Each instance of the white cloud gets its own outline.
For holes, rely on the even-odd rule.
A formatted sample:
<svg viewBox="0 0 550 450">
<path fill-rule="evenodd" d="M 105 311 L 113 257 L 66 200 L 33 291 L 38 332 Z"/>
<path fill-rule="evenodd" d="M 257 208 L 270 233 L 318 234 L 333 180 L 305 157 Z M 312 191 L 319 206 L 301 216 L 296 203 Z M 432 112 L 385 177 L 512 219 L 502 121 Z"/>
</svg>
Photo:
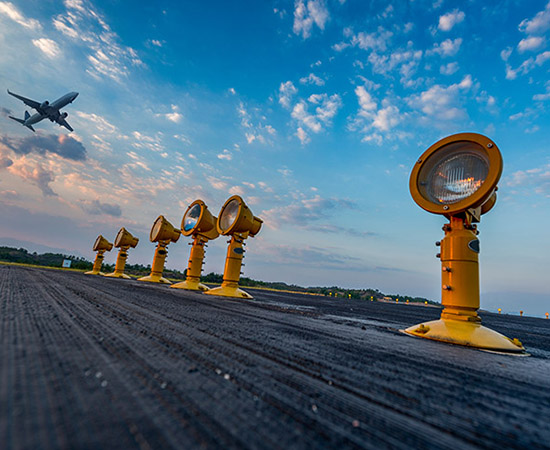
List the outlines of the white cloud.
<svg viewBox="0 0 550 450">
<path fill-rule="evenodd" d="M 0 2 L 0 13 L 6 16 L 13 21 L 26 28 L 34 30 L 39 30 L 42 28 L 40 22 L 34 19 L 30 19 L 23 16 L 19 10 L 13 4 L 9 2 Z"/>
<path fill-rule="evenodd" d="M 298 92 L 297 90 L 291 81 L 287 81 L 280 84 L 279 91 L 279 103 L 284 107 L 288 109 L 291 105 L 291 101 L 294 95 Z"/>
<path fill-rule="evenodd" d="M 159 113 L 154 115 L 157 117 L 164 117 L 170 121 L 175 123 L 179 123 L 183 117 L 183 116 L 179 111 L 179 107 L 176 105 L 172 104 L 171 106 L 170 104 L 171 112 L 167 113 Z"/>
<path fill-rule="evenodd" d="M 460 107 L 461 99 L 468 90 L 474 85 L 471 76 L 467 75 L 460 83 L 454 84 L 447 87 L 440 85 L 435 85 L 418 95 L 411 96 L 407 101 L 410 106 L 421 111 L 427 118 L 435 118 L 439 121 L 463 119 L 467 116 L 466 112 Z"/>
<path fill-rule="evenodd" d="M 426 55 L 437 54 L 443 57 L 453 56 L 457 54 L 461 46 L 462 42 L 462 38 L 458 38 L 453 40 L 447 39 L 440 43 L 435 43 L 433 49 L 426 51 Z"/>
<path fill-rule="evenodd" d="M 364 86 L 358 86 L 355 90 L 359 105 L 359 110 L 355 119 L 350 125 L 350 129 L 354 130 L 359 129 L 360 132 L 364 134 L 362 141 L 367 142 L 373 141 L 380 145 L 383 140 L 383 135 L 392 130 L 401 120 L 401 115 L 399 110 L 396 106 L 391 104 L 387 99 L 384 99 L 380 108 L 371 95 Z"/>
<path fill-rule="evenodd" d="M 160 41 L 155 39 L 152 39 L 151 42 L 151 44 L 157 47 L 161 47 L 163 46 L 163 42 Z"/>
<path fill-rule="evenodd" d="M 232 154 L 226 149 L 224 149 L 222 153 L 218 154 L 217 157 L 218 159 L 225 160 L 229 161 L 232 160 Z"/>
<path fill-rule="evenodd" d="M 291 113 L 292 118 L 298 121 L 299 123 L 315 133 L 319 133 L 323 129 L 323 125 L 330 125 L 332 120 L 336 114 L 338 110 L 342 105 L 339 95 L 335 94 L 329 96 L 326 94 L 315 94 L 310 96 L 307 100 L 300 100 L 294 107 Z M 304 136 L 303 129 L 302 132 L 298 132 L 298 136 L 303 143 L 302 137 Z M 309 112 L 310 107 L 314 107 L 314 113 Z"/>
<path fill-rule="evenodd" d="M 304 145 L 310 142 L 310 139 L 307 134 L 302 127 L 298 127 L 296 133 L 296 135 L 300 141 L 302 145 Z"/>
<path fill-rule="evenodd" d="M 384 52 L 387 48 L 389 41 L 394 34 L 380 26 L 376 32 L 369 33 L 361 32 L 356 35 L 352 36 L 351 44 L 359 47 L 364 50 L 372 50 Z"/>
<path fill-rule="evenodd" d="M 55 58 L 60 55 L 60 51 L 59 47 L 56 42 L 50 39 L 45 38 L 36 39 L 32 40 L 33 45 L 40 49 L 47 57 L 51 58 Z"/>
<path fill-rule="evenodd" d="M 89 51 L 87 58 L 90 64 L 86 72 L 97 79 L 107 77 L 119 82 L 129 75 L 131 68 L 144 65 L 137 53 L 133 48 L 121 45 L 119 36 L 113 32 L 105 21 L 95 10 L 92 4 L 86 0 L 66 0 L 64 3 L 67 9 L 66 13 L 56 16 L 53 21 L 54 27 L 63 34 L 74 40 Z"/>
<path fill-rule="evenodd" d="M 319 86 L 323 86 L 325 83 L 325 81 L 319 77 L 312 73 L 311 73 L 306 77 L 300 78 L 300 83 L 305 84 L 313 84 Z"/>
<path fill-rule="evenodd" d="M 244 189 L 240 186 L 233 186 L 228 190 L 229 194 L 234 195 L 244 195 L 245 193 Z"/>
<path fill-rule="evenodd" d="M 438 29 L 442 31 L 450 31 L 456 24 L 460 23 L 464 20 L 465 16 L 464 12 L 463 12 L 456 9 L 451 12 L 440 16 L 439 20 Z"/>
<path fill-rule="evenodd" d="M 529 20 L 525 19 L 520 23 L 519 28 L 520 31 L 530 34 L 536 34 L 543 33 L 550 29 L 550 2 L 548 2 L 544 10 L 537 13 L 533 19 Z"/>
<path fill-rule="evenodd" d="M 509 58 L 513 50 L 511 47 L 508 47 L 508 48 L 501 51 L 500 55 L 502 60 L 506 62 Z"/>
<path fill-rule="evenodd" d="M 455 73 L 459 70 L 459 66 L 457 62 L 452 62 L 447 64 L 440 67 L 440 73 L 444 75 L 451 75 Z"/>
<path fill-rule="evenodd" d="M 240 102 L 237 108 L 237 112 L 241 119 L 241 124 L 245 131 L 245 137 L 249 145 L 250 144 L 257 141 L 263 144 L 271 142 L 265 137 L 265 133 L 273 136 L 277 131 L 270 125 L 264 125 L 260 122 L 267 119 L 262 115 L 259 119 L 259 123 L 253 124 L 251 114 L 247 110 L 243 102 Z"/>
<path fill-rule="evenodd" d="M 309 38 L 314 24 L 318 26 L 322 30 L 324 30 L 325 25 L 329 18 L 329 13 L 326 7 L 324 0 L 296 0 L 295 5 L 293 30 L 295 34 L 300 35 L 305 39 Z"/>
<path fill-rule="evenodd" d="M 404 51 L 397 51 L 391 52 L 389 55 L 385 54 L 379 54 L 373 51 L 368 57 L 368 61 L 373 65 L 373 71 L 380 74 L 384 74 L 391 71 L 401 65 L 402 73 L 406 79 L 414 72 L 418 62 L 422 57 L 422 50 L 408 50 Z"/>
<path fill-rule="evenodd" d="M 533 36 L 521 40 L 518 44 L 518 49 L 521 53 L 527 51 L 531 51 L 535 50 L 539 48 L 543 45 L 545 41 L 543 37 L 537 36 Z"/>
</svg>

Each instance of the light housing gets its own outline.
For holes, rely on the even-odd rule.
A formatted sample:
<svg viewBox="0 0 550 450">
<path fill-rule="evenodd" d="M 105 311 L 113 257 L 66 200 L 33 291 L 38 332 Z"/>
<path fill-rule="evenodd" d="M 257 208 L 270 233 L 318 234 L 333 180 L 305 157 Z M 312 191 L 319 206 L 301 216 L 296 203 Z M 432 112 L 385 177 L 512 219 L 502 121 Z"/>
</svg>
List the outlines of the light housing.
<svg viewBox="0 0 550 450">
<path fill-rule="evenodd" d="M 116 248 L 127 247 L 135 248 L 140 240 L 135 237 L 123 227 L 122 227 L 117 234 L 116 239 L 115 237 L 114 245 Z"/>
<path fill-rule="evenodd" d="M 216 239 L 219 235 L 217 228 L 217 217 L 212 215 L 204 201 L 198 199 L 191 203 L 184 214 L 181 225 L 181 234 L 188 236 L 199 234 L 204 236 L 211 240 Z"/>
<path fill-rule="evenodd" d="M 502 155 L 493 141 L 486 137 L 475 133 L 462 133 L 447 137 L 434 144 L 423 153 L 413 168 L 410 179 L 410 191 L 415 202 L 422 208 L 432 213 L 452 216 L 482 207 L 493 196 L 493 206 L 496 199 L 495 190 L 503 169 Z M 487 212 L 490 208 L 482 208 L 481 214 Z"/>
<path fill-rule="evenodd" d="M 260 231 L 263 221 L 260 219 L 254 216 L 242 198 L 238 195 L 234 195 L 227 200 L 222 207 L 218 216 L 217 229 L 220 234 L 225 235 L 230 235 L 236 233 L 241 233 L 248 232 L 249 236 L 254 236 Z"/>
<path fill-rule="evenodd" d="M 441 302 L 444 308 L 440 319 L 419 324 L 405 329 L 405 333 L 418 337 L 493 351 L 509 353 L 524 353 L 524 348 L 517 338 L 513 340 L 481 325 L 481 320 L 477 312 L 480 306 L 479 265 L 479 255 L 480 247 L 475 222 L 479 222 L 481 216 L 491 210 L 495 206 L 497 185 L 502 173 L 502 157 L 495 143 L 487 137 L 473 133 L 462 133 L 447 137 L 437 142 L 425 151 L 413 167 L 409 184 L 412 197 L 420 207 L 432 213 L 444 215 L 450 222 L 443 227 L 445 238 L 435 244 L 442 248 L 437 256 L 441 261 Z"/>
<path fill-rule="evenodd" d="M 200 291 L 208 291 L 208 287 L 200 282 L 200 279 L 204 262 L 205 249 L 209 240 L 216 239 L 219 235 L 217 228 L 217 218 L 210 213 L 207 206 L 202 200 L 198 199 L 191 203 L 184 214 L 181 225 L 181 231 L 184 236 L 193 236 L 193 241 L 186 274 L 186 280 L 175 284 L 171 286 L 173 288 Z"/>
<path fill-rule="evenodd" d="M 173 226 L 163 215 L 160 215 L 155 221 L 151 229 L 150 236 L 150 241 L 153 242 L 167 241 L 176 243 L 180 237 L 181 231 Z"/>
<path fill-rule="evenodd" d="M 244 298 L 253 298 L 250 294 L 240 289 L 238 285 L 240 278 L 243 258 L 245 252 L 244 248 L 246 238 L 250 236 L 254 237 L 260 230 L 263 222 L 264 221 L 254 216 L 242 198 L 238 195 L 234 195 L 227 200 L 222 207 L 218 216 L 217 229 L 221 235 L 231 235 L 227 252 L 222 285 L 213 289 L 208 290 L 205 294 L 225 297 Z"/>
<path fill-rule="evenodd" d="M 105 238 L 101 235 L 99 235 L 94 243 L 93 247 L 93 251 L 111 251 L 113 247 L 113 244 L 111 243 Z"/>
<path fill-rule="evenodd" d="M 107 277 L 114 278 L 118 278 L 129 279 L 132 278 L 124 273 L 126 262 L 128 255 L 128 249 L 136 247 L 139 241 L 139 239 L 135 237 L 128 231 L 123 227 L 122 227 L 117 234 L 113 245 L 119 249 L 115 266 L 115 270 L 111 273 L 104 275 Z"/>
<path fill-rule="evenodd" d="M 172 242 L 177 242 L 180 236 L 181 231 L 173 226 L 162 214 L 155 221 L 151 229 L 150 236 L 150 242 L 157 242 L 150 275 L 144 277 L 138 278 L 138 281 L 142 281 L 167 284 L 171 284 L 171 282 L 162 276 L 167 255 L 167 246 Z"/>
</svg>

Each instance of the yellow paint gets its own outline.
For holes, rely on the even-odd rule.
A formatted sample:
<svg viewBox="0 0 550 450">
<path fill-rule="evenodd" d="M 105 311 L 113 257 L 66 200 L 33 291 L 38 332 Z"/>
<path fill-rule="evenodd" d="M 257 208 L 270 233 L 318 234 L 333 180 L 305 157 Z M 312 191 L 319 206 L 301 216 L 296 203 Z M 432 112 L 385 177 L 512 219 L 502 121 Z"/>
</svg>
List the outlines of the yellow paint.
<svg viewBox="0 0 550 450">
<path fill-rule="evenodd" d="M 222 286 L 206 291 L 205 294 L 225 297 L 246 298 L 253 298 L 251 295 L 239 289 L 238 284 L 241 275 L 242 261 L 245 252 L 243 248 L 244 242 L 249 236 L 253 237 L 260 231 L 263 221 L 253 215 L 251 211 L 240 196 L 234 195 L 228 199 L 222 207 L 218 216 L 217 225 L 218 232 L 223 235 L 230 235 L 231 237 L 228 248 L 225 265 Z M 232 210 L 231 215 L 227 212 Z"/>
<path fill-rule="evenodd" d="M 151 282 L 156 283 L 171 284 L 170 281 L 162 276 L 168 251 L 167 250 L 167 246 L 172 242 L 177 242 L 181 233 L 179 229 L 177 229 L 161 215 L 155 221 L 151 230 L 150 237 L 150 242 L 158 242 L 154 255 L 151 272 L 149 276 L 138 278 L 138 281 Z"/>
<path fill-rule="evenodd" d="M 462 133 L 445 138 L 433 145 L 419 158 L 411 173 L 410 186 L 412 197 L 419 206 L 432 213 L 445 215 L 451 222 L 444 226 L 445 236 L 441 243 L 441 251 L 440 255 L 442 271 L 442 304 L 444 308 L 440 319 L 407 328 L 404 332 L 419 337 L 455 344 L 491 350 L 515 353 L 524 353 L 524 348 L 517 338 L 513 340 L 481 325 L 481 320 L 477 313 L 480 306 L 478 257 L 479 243 L 474 222 L 479 222 L 481 215 L 491 210 L 496 201 L 496 187 L 502 172 L 502 157 L 496 145 L 484 136 L 472 133 Z M 455 202 L 435 203 L 427 193 L 426 187 L 439 156 L 437 152 L 448 155 L 456 151 L 463 151 L 465 147 L 488 163 L 488 173 L 479 187 L 468 196 Z"/>
<path fill-rule="evenodd" d="M 190 290 L 209 291 L 208 287 L 200 282 L 205 252 L 205 246 L 209 240 L 216 239 L 219 235 L 216 225 L 217 223 L 217 218 L 211 214 L 206 205 L 202 200 L 197 200 L 190 204 L 182 220 L 181 229 L 182 234 L 186 236 L 193 236 L 193 241 L 189 259 L 185 281 L 172 285 L 171 288 Z M 187 215 L 197 204 L 200 209 L 200 216 L 197 218 L 196 223 L 190 230 L 185 231 L 185 220 Z"/>
<path fill-rule="evenodd" d="M 92 271 L 85 272 L 86 275 L 104 275 L 101 271 L 102 264 L 104 259 L 104 252 L 112 250 L 113 244 L 111 243 L 101 235 L 99 235 L 94 243 L 93 250 L 97 252 L 93 265 Z"/>
<path fill-rule="evenodd" d="M 135 237 L 123 227 L 119 231 L 117 235 L 114 243 L 115 247 L 119 248 L 117 259 L 114 272 L 104 275 L 107 277 L 129 279 L 132 278 L 124 273 L 126 262 L 128 255 L 128 249 L 136 247 L 139 241 L 139 239 Z"/>
</svg>

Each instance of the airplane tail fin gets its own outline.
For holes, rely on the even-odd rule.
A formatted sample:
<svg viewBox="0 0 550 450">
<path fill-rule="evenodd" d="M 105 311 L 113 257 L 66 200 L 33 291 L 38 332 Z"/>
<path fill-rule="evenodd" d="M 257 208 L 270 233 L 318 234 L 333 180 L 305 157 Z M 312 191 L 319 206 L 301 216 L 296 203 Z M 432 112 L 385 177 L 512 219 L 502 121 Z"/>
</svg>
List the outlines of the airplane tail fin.
<svg viewBox="0 0 550 450">
<path fill-rule="evenodd" d="M 35 129 L 30 125 L 26 125 L 25 122 L 28 117 L 26 117 L 26 119 L 25 120 L 17 118 L 12 116 L 7 116 L 11 119 L 25 126 L 31 130 L 31 131 L 35 132 Z M 28 115 L 27 111 L 25 115 L 26 116 Z"/>
<path fill-rule="evenodd" d="M 30 113 L 29 115 L 28 111 L 25 111 L 24 118 L 25 121 L 30 118 Z"/>
</svg>

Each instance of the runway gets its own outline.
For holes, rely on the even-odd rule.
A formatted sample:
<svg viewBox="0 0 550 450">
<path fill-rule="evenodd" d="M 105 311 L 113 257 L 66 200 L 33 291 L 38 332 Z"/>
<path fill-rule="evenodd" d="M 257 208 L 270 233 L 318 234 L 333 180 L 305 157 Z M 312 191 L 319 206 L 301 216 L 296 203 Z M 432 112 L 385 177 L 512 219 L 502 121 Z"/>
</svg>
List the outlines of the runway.
<svg viewBox="0 0 550 450">
<path fill-rule="evenodd" d="M 5 449 L 99 448 L 104 449 L 168 449 L 220 448 L 229 449 L 386 448 L 548 448 L 550 443 L 550 320 L 482 313 L 483 324 L 524 343 L 531 357 L 506 356 L 410 337 L 398 331 L 411 325 L 440 317 L 437 308 L 246 289 L 255 300 L 237 300 L 209 296 L 148 283 L 84 275 L 80 273 L 0 265 L 0 442 Z"/>
</svg>

